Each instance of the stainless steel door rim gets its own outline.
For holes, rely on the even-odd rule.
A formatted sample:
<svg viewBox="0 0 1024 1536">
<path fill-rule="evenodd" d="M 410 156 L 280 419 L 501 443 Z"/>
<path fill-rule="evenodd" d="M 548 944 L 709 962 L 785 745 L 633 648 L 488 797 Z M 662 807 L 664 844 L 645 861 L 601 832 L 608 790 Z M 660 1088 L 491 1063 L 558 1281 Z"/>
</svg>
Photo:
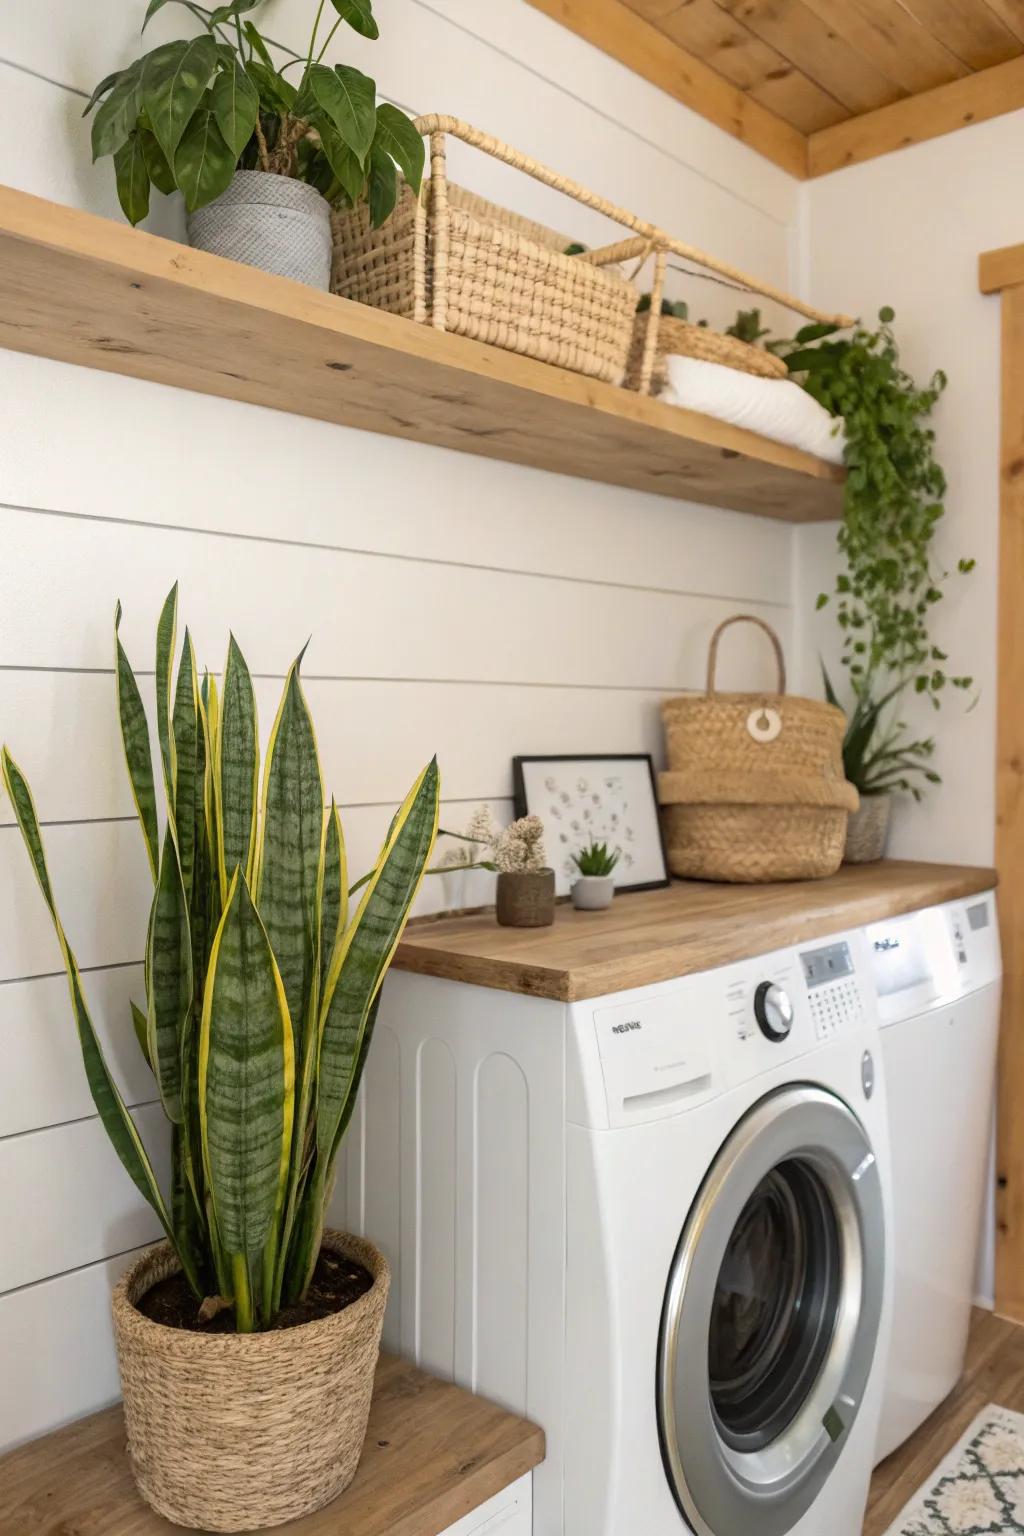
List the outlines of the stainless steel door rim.
<svg viewBox="0 0 1024 1536">
<path fill-rule="evenodd" d="M 873 1362 L 883 1303 L 886 1224 L 881 1184 L 871 1144 L 857 1117 L 837 1096 L 813 1086 L 791 1086 L 767 1096 L 738 1124 L 721 1149 L 691 1209 L 670 1271 L 659 1342 L 657 1404 L 664 1462 L 679 1508 L 699 1536 L 785 1536 L 822 1492 L 857 1415 Z M 719 1375 L 713 1378 L 708 1354 L 714 1342 Z M 758 1276 L 758 1242 L 767 1264 Z"/>
</svg>

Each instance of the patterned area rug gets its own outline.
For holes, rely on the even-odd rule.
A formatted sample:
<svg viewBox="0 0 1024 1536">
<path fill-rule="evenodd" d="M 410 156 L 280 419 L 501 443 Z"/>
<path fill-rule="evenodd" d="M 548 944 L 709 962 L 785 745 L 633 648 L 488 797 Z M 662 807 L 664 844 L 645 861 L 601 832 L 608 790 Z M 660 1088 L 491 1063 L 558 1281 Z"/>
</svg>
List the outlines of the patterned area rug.
<svg viewBox="0 0 1024 1536">
<path fill-rule="evenodd" d="M 1024 1535 L 1024 1415 L 991 1404 L 979 1414 L 958 1443 L 888 1529 L 886 1536 L 1011 1536 Z"/>
</svg>

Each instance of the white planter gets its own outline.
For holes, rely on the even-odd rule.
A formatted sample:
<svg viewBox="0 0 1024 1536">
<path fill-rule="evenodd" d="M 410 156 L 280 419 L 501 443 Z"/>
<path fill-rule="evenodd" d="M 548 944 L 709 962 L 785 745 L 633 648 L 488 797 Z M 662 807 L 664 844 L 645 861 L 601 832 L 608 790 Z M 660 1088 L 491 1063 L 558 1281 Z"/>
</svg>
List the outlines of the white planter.
<svg viewBox="0 0 1024 1536">
<path fill-rule="evenodd" d="M 615 891 L 614 875 L 602 876 L 580 876 L 574 881 L 571 892 L 572 901 L 575 908 L 579 910 L 603 910 L 611 904 Z"/>
<path fill-rule="evenodd" d="M 223 194 L 188 217 L 188 239 L 193 246 L 323 290 L 330 290 L 332 247 L 329 205 L 316 189 L 291 178 L 260 171 L 237 171 Z"/>
</svg>

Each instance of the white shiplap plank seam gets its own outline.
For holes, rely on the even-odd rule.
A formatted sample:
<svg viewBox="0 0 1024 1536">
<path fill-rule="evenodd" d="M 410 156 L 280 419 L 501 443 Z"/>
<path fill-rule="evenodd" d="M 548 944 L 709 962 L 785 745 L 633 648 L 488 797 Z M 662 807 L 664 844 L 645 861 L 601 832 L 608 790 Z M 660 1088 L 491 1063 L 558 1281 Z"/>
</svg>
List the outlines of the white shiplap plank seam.
<svg viewBox="0 0 1024 1536">
<path fill-rule="evenodd" d="M 5 1143 L 16 1141 L 25 1137 L 99 1120 L 98 1114 L 87 1114 L 68 1118 L 50 1121 L 12 1132 L 0 1133 L 0 1147 Z M 140 1099 L 125 1100 L 125 1106 L 130 1111 L 139 1110 L 160 1104 L 159 1096 Z M 8 1294 L 0 1289 L 0 1295 Z"/>
<path fill-rule="evenodd" d="M 39 818 L 40 828 L 110 824 L 128 824 L 136 821 L 138 817 L 132 813 L 121 816 L 103 816 L 54 819 Z M 476 805 L 482 802 L 500 803 L 511 802 L 513 797 L 504 791 L 500 793 L 450 797 L 445 797 L 444 804 L 448 806 L 468 804 Z M 343 818 L 347 811 L 374 809 L 394 809 L 397 801 L 388 799 L 377 801 L 351 801 L 337 807 Z M 0 824 L 0 833 L 18 831 L 15 822 Z"/>
<path fill-rule="evenodd" d="M 83 976 L 106 971 L 128 969 L 141 966 L 145 963 L 141 958 L 137 960 L 115 961 L 90 965 L 82 965 L 78 967 L 79 974 Z M 33 973 L 25 976 L 0 978 L 0 987 L 10 986 L 43 981 L 65 976 L 66 972 L 62 969 L 50 971 Z"/>
<path fill-rule="evenodd" d="M 324 674 L 302 671 L 304 683 L 364 683 L 406 685 L 412 683 L 429 686 L 529 689 L 579 690 L 591 692 L 662 693 L 679 694 L 696 691 L 682 687 L 676 682 L 650 684 L 477 678 L 467 677 L 434 677 L 410 674 L 397 677 L 386 674 Z M 112 669 L 53 666 L 35 666 L 24 664 L 0 664 L 0 672 L 25 673 L 59 673 L 112 676 Z M 251 675 L 255 680 L 284 681 L 285 673 L 253 671 Z M 142 668 L 133 668 L 136 679 L 154 677 L 153 671 Z M 758 600 L 756 606 L 767 606 Z"/>
<path fill-rule="evenodd" d="M 99 1259 L 41 1276 L 34 1280 L 0 1291 L 0 1300 L 31 1290 L 42 1284 L 84 1271 L 98 1268 L 116 1259 L 123 1258 L 136 1253 L 140 1253 L 153 1246 L 152 1242 L 113 1252 Z"/>
<path fill-rule="evenodd" d="M 191 535 L 202 538 L 220 539 L 407 564 L 428 566 L 619 591 L 633 591 L 654 595 L 730 603 L 755 603 L 761 607 L 789 610 L 789 598 L 741 595 L 728 592 L 705 591 L 568 574 L 383 550 L 376 550 L 312 540 L 290 539 L 284 537 L 160 521 L 142 520 L 23 504 L 0 502 L 0 509 L 26 514 L 123 527 L 127 529 Z"/>
</svg>

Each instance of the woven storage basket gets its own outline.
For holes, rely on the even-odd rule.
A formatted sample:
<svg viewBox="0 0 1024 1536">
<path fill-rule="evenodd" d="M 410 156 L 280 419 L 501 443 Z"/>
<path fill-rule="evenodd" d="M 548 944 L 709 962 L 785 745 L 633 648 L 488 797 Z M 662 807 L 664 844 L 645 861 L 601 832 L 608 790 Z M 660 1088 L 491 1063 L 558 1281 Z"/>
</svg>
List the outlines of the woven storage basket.
<svg viewBox="0 0 1024 1536">
<path fill-rule="evenodd" d="M 373 230 L 366 207 L 335 212 L 332 218 L 334 245 L 332 289 L 336 294 L 417 320 L 431 312 L 440 328 L 618 385 L 624 380 L 637 294 L 620 273 L 564 253 L 566 239 L 445 181 L 447 231 L 441 294 L 434 183 L 423 190 L 425 227 L 418 241 L 418 199 L 405 185 L 394 215 L 381 229 Z"/>
<path fill-rule="evenodd" d="M 669 771 L 659 775 L 659 791 L 670 871 L 679 877 L 744 882 L 817 878 L 836 872 L 842 861 L 848 813 L 858 807 L 857 791 L 843 777 L 842 744 L 846 721 L 841 711 L 828 704 L 785 695 L 785 669 L 781 643 L 771 627 L 753 616 L 739 615 L 719 625 L 710 644 L 706 694 L 663 701 Z M 771 638 L 778 665 L 778 690 L 776 694 L 716 693 L 717 653 L 723 630 L 739 622 L 754 623 Z"/>
<path fill-rule="evenodd" d="M 706 327 L 698 326 L 669 315 L 660 315 L 658 322 L 657 340 L 651 385 L 653 393 L 659 394 L 667 384 L 667 356 L 677 355 L 713 362 L 747 373 L 767 378 L 787 378 L 788 370 L 784 361 L 763 349 Z M 640 389 L 644 349 L 650 318 L 647 312 L 636 315 L 626 375 L 627 388 Z"/>
<path fill-rule="evenodd" d="M 298 1327 L 256 1334 L 206 1334 L 169 1327 L 146 1318 L 134 1305 L 152 1286 L 181 1268 L 167 1242 L 150 1250 L 128 1271 L 113 1292 L 113 1319 L 123 1393 L 129 1459 L 139 1491 L 152 1508 L 176 1524 L 219 1532 L 236 1532 L 278 1525 L 324 1506 L 345 1489 L 355 1474 L 364 1442 L 389 1284 L 389 1270 L 383 1255 L 367 1241 L 325 1231 L 322 1246 L 362 1264 L 375 1277 L 372 1288 L 344 1311 Z"/>
</svg>

